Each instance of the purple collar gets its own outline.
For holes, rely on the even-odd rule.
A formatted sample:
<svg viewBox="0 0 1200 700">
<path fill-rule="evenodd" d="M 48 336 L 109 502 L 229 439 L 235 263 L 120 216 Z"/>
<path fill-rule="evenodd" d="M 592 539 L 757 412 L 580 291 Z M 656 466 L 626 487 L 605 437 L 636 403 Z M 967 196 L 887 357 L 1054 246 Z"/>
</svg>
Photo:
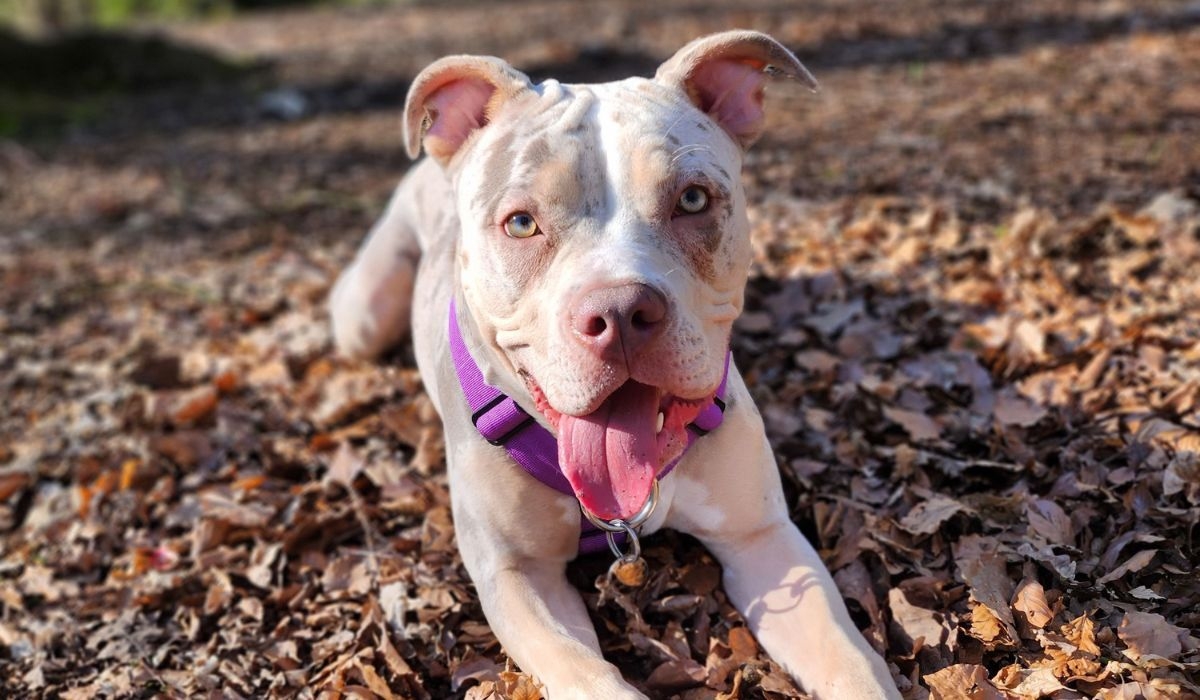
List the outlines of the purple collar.
<svg viewBox="0 0 1200 700">
<path fill-rule="evenodd" d="M 540 482 L 566 495 L 575 495 L 558 463 L 558 450 L 556 438 L 523 409 L 516 401 L 485 381 L 481 370 L 469 351 L 457 322 L 455 303 L 452 299 L 449 309 L 449 332 L 450 348 L 458 379 L 472 413 L 472 421 L 483 437 L 491 444 L 504 447 L 514 461 Z M 688 427 L 688 448 L 700 437 L 722 424 L 730 360 L 727 352 L 724 374 L 712 403 L 705 407 Z M 591 553 L 608 548 L 605 533 L 590 523 L 581 513 L 580 553 Z M 660 478 L 671 472 L 682 456 L 665 467 L 659 474 Z"/>
</svg>

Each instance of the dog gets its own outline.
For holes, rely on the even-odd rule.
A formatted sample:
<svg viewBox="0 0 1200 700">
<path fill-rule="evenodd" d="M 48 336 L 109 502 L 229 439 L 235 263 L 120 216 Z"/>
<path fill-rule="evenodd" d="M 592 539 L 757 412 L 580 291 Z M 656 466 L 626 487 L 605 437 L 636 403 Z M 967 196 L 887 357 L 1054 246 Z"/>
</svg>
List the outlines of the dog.
<svg viewBox="0 0 1200 700">
<path fill-rule="evenodd" d="M 511 658 L 541 683 L 549 700 L 645 698 L 602 655 L 583 602 L 565 578 L 565 566 L 581 551 L 609 545 L 621 564 L 637 562 L 638 536 L 665 527 L 695 535 L 722 563 L 724 588 L 763 648 L 816 698 L 899 698 L 888 667 L 859 634 L 821 558 L 789 519 L 772 450 L 746 385 L 728 358 L 732 325 L 742 309 L 752 252 L 740 173 L 745 152 L 764 130 L 763 86 L 772 77 L 790 78 L 815 89 L 815 80 L 789 51 L 764 33 L 731 30 L 692 41 L 659 67 L 655 76 L 600 84 L 536 83 L 498 58 L 458 55 L 437 60 L 414 79 L 404 109 L 404 138 L 410 157 L 427 154 L 400 183 L 384 213 L 334 287 L 330 301 L 334 342 L 342 355 L 371 359 L 411 334 L 422 379 L 444 423 L 453 516 L 461 554 L 493 631 Z"/>
</svg>

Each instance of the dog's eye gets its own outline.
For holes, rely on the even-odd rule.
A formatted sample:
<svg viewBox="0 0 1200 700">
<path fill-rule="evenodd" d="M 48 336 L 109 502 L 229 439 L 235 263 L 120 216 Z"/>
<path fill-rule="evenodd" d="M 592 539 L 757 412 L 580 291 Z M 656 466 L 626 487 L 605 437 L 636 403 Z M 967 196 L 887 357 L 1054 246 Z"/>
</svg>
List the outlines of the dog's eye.
<svg viewBox="0 0 1200 700">
<path fill-rule="evenodd" d="M 510 216 L 504 224 L 504 228 L 507 235 L 514 238 L 528 238 L 538 233 L 538 226 L 533 216 L 526 212 L 519 212 Z"/>
<path fill-rule="evenodd" d="M 706 190 L 699 186 L 693 185 L 684 190 L 681 194 L 676 204 L 677 212 L 684 214 L 695 214 L 703 212 L 708 208 L 709 202 L 709 196 Z"/>
</svg>

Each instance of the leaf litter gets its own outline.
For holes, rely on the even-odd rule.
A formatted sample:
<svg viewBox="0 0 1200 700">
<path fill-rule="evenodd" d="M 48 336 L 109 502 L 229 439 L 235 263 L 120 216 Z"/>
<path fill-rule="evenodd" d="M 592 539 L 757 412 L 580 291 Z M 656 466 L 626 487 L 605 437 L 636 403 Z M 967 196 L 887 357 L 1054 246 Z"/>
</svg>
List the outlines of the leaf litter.
<svg viewBox="0 0 1200 700">
<path fill-rule="evenodd" d="M 1142 30 L 971 61 L 893 68 L 911 91 L 931 89 L 921 76 L 981 83 L 980 94 L 963 91 L 957 113 L 940 103 L 924 111 L 946 129 L 980 128 L 964 137 L 985 151 L 927 153 L 920 138 L 878 138 L 860 151 L 835 125 L 785 115 L 749 159 L 755 264 L 733 349 L 764 416 L 796 521 L 824 555 L 865 638 L 885 655 L 907 698 L 1190 698 L 1200 693 L 1200 325 L 1200 194 L 1194 177 L 1171 170 L 1171 138 L 1196 132 L 1192 87 L 1154 99 L 1159 85 L 1200 65 L 1193 22 L 1174 33 L 1153 31 L 1164 4 L 1152 3 Z M 94 156 L 73 155 L 69 142 L 38 155 L 7 144 L 0 171 L 16 187 L 0 198 L 23 229 L 0 239 L 0 387 L 6 406 L 0 417 L 0 695 L 22 697 L 540 698 L 540 689 L 502 654 L 456 552 L 440 428 L 407 350 L 376 367 L 332 357 L 323 300 L 358 239 L 324 230 L 364 231 L 401 167 L 399 159 L 355 171 L 330 154 L 360 138 L 394 151 L 398 135 L 370 115 L 320 114 L 304 125 L 251 123 L 306 161 L 328 190 L 289 204 L 265 159 L 234 175 L 212 165 L 168 188 L 153 138 L 119 133 Z M 688 700 L 804 697 L 758 646 L 720 588 L 720 568 L 696 541 L 673 532 L 646 539 L 647 578 L 639 589 L 610 582 L 605 557 L 585 558 L 568 570 L 592 614 L 605 655 L 652 697 Z M 1004 83 L 1074 59 L 1097 95 L 1056 113 L 1037 101 L 1011 105 Z M 905 125 L 880 116 L 877 78 L 834 48 L 829 111 L 868 106 L 853 121 L 895 131 Z M 986 180 L 976 169 L 998 163 L 1010 132 L 1033 139 L 1038 190 Z M 1127 148 L 1092 160 L 1101 190 L 1090 200 L 1088 178 L 1061 169 L 1042 133 L 1023 129 L 1036 118 L 1081 153 Z M 326 23 L 357 33 L 363 24 L 317 11 L 279 19 L 317 43 Z M 1129 139 L 1073 141 L 1058 119 L 1086 118 Z M 870 33 L 871 6 L 858 18 L 814 16 L 813 32 Z M 232 133 L 200 128 L 180 148 L 238 150 Z M 86 198 L 122 200 L 129 220 L 94 218 Z M 1084 5 L 1043 1 L 1044 9 L 1105 27 Z M 105 147 L 137 152 L 104 187 Z M 843 145 L 838 154 L 788 141 L 801 128 Z M 1161 160 L 1133 152 L 1148 131 L 1163 139 Z M 903 153 L 853 169 L 841 154 L 888 152 Z M 340 188 L 363 193 L 370 206 L 329 206 Z M 466 8 L 454 32 L 497 27 Z M 915 3 L 911 22 L 940 22 L 942 8 Z M 253 47 L 260 25 L 236 20 L 231 31 Z M 814 38 L 789 25 L 775 28 L 798 47 Z M 279 75 L 295 76 L 307 58 L 284 56 Z M 944 170 L 946 187 L 927 184 L 926 162 Z M 1131 128 L 1119 105 L 1136 106 L 1142 131 Z M 717 29 L 693 17 L 671 32 Z M 410 21 L 431 21 L 439 10 L 414 9 Z M 888 170 L 907 167 L 914 186 Z M 222 42 L 202 25 L 194 37 Z"/>
</svg>

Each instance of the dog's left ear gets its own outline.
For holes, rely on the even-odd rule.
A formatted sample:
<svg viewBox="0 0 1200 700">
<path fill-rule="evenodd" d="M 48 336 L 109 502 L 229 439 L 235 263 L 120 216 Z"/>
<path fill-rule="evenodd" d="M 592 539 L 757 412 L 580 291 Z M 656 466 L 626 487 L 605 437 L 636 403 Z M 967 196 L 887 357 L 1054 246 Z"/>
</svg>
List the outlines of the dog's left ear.
<svg viewBox="0 0 1200 700">
<path fill-rule="evenodd" d="M 435 62 L 418 74 L 410 88 L 405 105 L 405 141 L 409 157 L 416 158 L 423 147 L 428 154 L 445 167 L 473 133 L 487 124 L 504 103 L 531 88 L 529 78 L 502 60 L 494 57 L 461 55 L 443 58 Z"/>
<path fill-rule="evenodd" d="M 798 80 L 814 91 L 818 87 L 815 79 L 791 52 L 768 35 L 756 31 L 737 30 L 710 35 L 690 42 L 658 68 L 654 81 L 682 89 L 696 106 L 711 117 L 745 150 L 761 136 L 764 121 L 763 90 L 767 77 L 780 76 Z"/>
</svg>

